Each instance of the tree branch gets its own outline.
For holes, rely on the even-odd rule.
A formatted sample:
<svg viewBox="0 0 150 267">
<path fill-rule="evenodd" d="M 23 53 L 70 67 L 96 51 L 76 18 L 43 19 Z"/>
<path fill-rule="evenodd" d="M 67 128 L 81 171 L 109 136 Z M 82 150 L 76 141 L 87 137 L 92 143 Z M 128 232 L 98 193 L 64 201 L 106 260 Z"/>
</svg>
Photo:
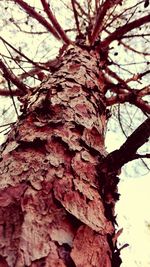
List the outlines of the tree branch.
<svg viewBox="0 0 150 267">
<path fill-rule="evenodd" d="M 135 154 L 135 155 L 132 160 L 146 158 L 150 158 L 150 154 L 144 154 L 146 155 L 140 154 Z"/>
<path fill-rule="evenodd" d="M 88 15 L 85 10 L 86 9 L 82 8 L 80 4 L 75 0 L 74 1 L 81 13 L 81 14 L 86 16 L 87 18 L 88 16 Z"/>
<path fill-rule="evenodd" d="M 123 103 L 127 102 L 131 104 L 133 104 L 139 108 L 145 113 L 145 112 L 149 114 L 150 114 L 150 105 L 146 102 L 148 101 L 144 101 L 141 97 L 145 96 L 150 93 L 149 92 L 148 87 L 140 90 L 133 89 L 130 91 L 127 90 L 129 89 L 121 89 L 117 88 L 117 84 L 116 87 L 116 91 L 114 87 L 114 92 L 115 90 L 116 95 L 109 98 L 106 98 L 106 104 L 107 106 L 111 106 L 118 103 Z"/>
<path fill-rule="evenodd" d="M 79 36 L 81 33 L 81 32 L 79 24 L 78 15 L 75 5 L 75 1 L 73 0 L 71 0 L 73 10 L 74 14 L 74 18 L 75 18 L 76 25 L 78 32 Z"/>
<path fill-rule="evenodd" d="M 104 159 L 100 166 L 103 170 L 105 172 L 106 170 L 110 172 L 116 172 L 125 164 L 134 159 L 135 159 L 136 155 L 136 151 L 146 142 L 147 142 L 150 135 L 150 118 L 147 118 L 132 134 L 128 137 L 126 141 L 119 149 L 112 152 Z"/>
<path fill-rule="evenodd" d="M 141 55 L 146 56 L 150 56 L 150 53 L 139 51 L 129 45 L 128 45 L 122 41 L 120 41 L 120 45 L 121 43 L 125 48 L 134 52 Z"/>
<path fill-rule="evenodd" d="M 93 28 L 93 31 L 91 37 L 91 43 L 92 45 L 95 41 L 98 35 L 101 31 L 103 27 L 103 20 L 105 16 L 109 9 L 113 7 L 113 6 L 117 4 L 121 4 L 122 0 L 113 0 L 115 1 L 109 0 L 107 0 L 99 7 L 98 12 L 96 19 L 96 22 Z"/>
<path fill-rule="evenodd" d="M 16 113 L 18 119 L 19 116 L 16 104 L 14 99 L 14 95 L 13 97 L 11 86 L 9 78 L 7 81 L 8 83 L 8 87 L 10 92 L 10 96 L 12 100 L 13 105 Z"/>
<path fill-rule="evenodd" d="M 142 96 L 149 95 L 150 93 L 150 86 L 147 86 L 143 88 L 137 91 L 139 92 L 137 93 L 139 97 L 144 97 Z M 149 72 L 150 72 L 150 71 L 149 70 Z"/>
<path fill-rule="evenodd" d="M 12 90 L 10 94 L 10 91 L 6 89 L 1 89 L 0 87 L 0 96 L 7 96 L 5 97 L 13 95 L 11 96 L 21 96 L 21 91 L 19 90 L 20 89 Z"/>
<path fill-rule="evenodd" d="M 50 5 L 45 1 L 47 0 L 41 0 L 41 2 L 43 6 L 45 12 L 55 28 L 61 37 L 63 41 L 67 44 L 70 44 L 71 42 L 71 41 L 66 34 L 62 28 L 53 14 L 50 8 Z"/>
<path fill-rule="evenodd" d="M 38 21 L 39 21 L 39 23 L 43 25 L 55 38 L 59 40 L 61 39 L 58 33 L 57 32 L 47 20 L 36 11 L 32 7 L 22 0 L 12 0 L 19 5 L 31 16 Z"/>
<path fill-rule="evenodd" d="M 10 81 L 15 85 L 16 85 L 18 89 L 22 91 L 24 95 L 26 93 L 28 89 L 24 83 L 18 79 L 18 77 L 11 72 L 1 60 L 0 61 L 0 68 L 3 72 L 3 74 L 4 78 L 8 81 Z"/>
<path fill-rule="evenodd" d="M 1 40 L 12 49 L 17 53 L 24 58 L 30 63 L 39 68 L 42 69 L 45 67 L 41 65 L 40 65 L 29 58 L 27 56 L 17 49 L 12 45 L 6 41 L 3 37 L 0 37 Z"/>
<path fill-rule="evenodd" d="M 139 97 L 138 96 L 135 100 L 134 102 L 134 100 L 129 102 L 130 103 L 135 105 L 139 108 L 145 113 L 146 113 L 150 114 L 150 104 L 147 103 L 149 102 L 145 101 Z"/>
<path fill-rule="evenodd" d="M 116 40 L 120 40 L 121 39 L 123 35 L 132 30 L 141 26 L 142 25 L 147 23 L 150 22 L 150 14 L 148 15 L 133 21 L 118 28 L 101 42 L 101 46 L 100 48 L 105 50 L 109 45 L 112 41 Z"/>
<path fill-rule="evenodd" d="M 150 70 L 148 70 L 142 73 L 140 73 L 134 74 L 130 79 L 129 77 L 126 81 L 126 83 L 128 83 L 132 81 L 136 81 L 140 82 L 137 80 L 143 79 L 141 78 L 150 73 Z M 150 86 L 146 86 L 145 88 L 148 88 L 146 89 L 150 90 Z M 143 90 L 142 88 L 141 90 Z"/>
<path fill-rule="evenodd" d="M 117 81 L 118 81 L 119 84 L 124 87 L 127 88 L 128 92 L 129 91 L 133 90 L 127 85 L 126 81 L 121 78 L 118 74 L 110 69 L 111 68 L 105 67 L 105 73 L 109 76 L 113 78 Z"/>
</svg>

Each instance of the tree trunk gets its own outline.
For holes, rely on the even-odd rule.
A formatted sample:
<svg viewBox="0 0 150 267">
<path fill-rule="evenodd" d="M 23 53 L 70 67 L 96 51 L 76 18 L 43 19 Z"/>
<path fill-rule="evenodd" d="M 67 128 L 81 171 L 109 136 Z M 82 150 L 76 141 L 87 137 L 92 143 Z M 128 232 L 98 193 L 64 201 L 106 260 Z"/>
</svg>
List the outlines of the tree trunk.
<svg viewBox="0 0 150 267">
<path fill-rule="evenodd" d="M 62 58 L 55 67 L 52 74 L 37 88 L 21 99 L 23 112 L 17 124 L 13 127 L 3 148 L 0 166 L 1 181 L 0 186 L 0 256 L 1 266 L 18 267 L 28 266 L 33 267 L 45 266 L 50 267 L 104 267 L 117 266 L 115 251 L 114 220 L 114 204 L 117 197 L 116 189 L 118 180 L 100 169 L 100 163 L 106 155 L 104 140 L 107 121 L 105 99 L 103 90 L 105 85 L 100 83 L 99 56 L 94 51 L 88 52 L 77 47 L 69 46 Z"/>
</svg>

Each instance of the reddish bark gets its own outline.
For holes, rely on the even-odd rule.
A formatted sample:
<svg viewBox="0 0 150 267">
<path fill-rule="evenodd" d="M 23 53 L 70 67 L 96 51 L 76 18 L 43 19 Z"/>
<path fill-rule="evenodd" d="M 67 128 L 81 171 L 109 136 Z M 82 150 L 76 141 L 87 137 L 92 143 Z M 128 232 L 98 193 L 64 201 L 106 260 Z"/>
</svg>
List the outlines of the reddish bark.
<svg viewBox="0 0 150 267">
<path fill-rule="evenodd" d="M 108 267 L 112 266 L 115 248 L 113 244 L 114 228 L 114 208 L 117 179 L 111 180 L 111 176 L 104 175 L 98 167 L 99 163 L 106 155 L 104 144 L 104 134 L 107 121 L 105 99 L 99 83 L 99 76 L 98 55 L 94 52 L 88 52 L 76 47 L 69 46 L 64 55 L 58 69 L 43 82 L 40 87 L 35 89 L 22 98 L 23 108 L 23 113 L 18 122 L 13 128 L 3 148 L 0 166 L 1 181 L 0 214 L 1 235 L 0 250 L 3 266 L 16 267 L 28 266 L 33 267 L 43 266 L 50 267 L 76 267 Z"/>
</svg>

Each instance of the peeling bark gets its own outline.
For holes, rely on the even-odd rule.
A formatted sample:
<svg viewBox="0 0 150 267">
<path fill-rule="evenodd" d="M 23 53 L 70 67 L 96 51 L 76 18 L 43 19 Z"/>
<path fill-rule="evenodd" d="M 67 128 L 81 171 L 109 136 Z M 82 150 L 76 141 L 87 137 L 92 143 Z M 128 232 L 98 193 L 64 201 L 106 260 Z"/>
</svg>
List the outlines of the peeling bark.
<svg viewBox="0 0 150 267">
<path fill-rule="evenodd" d="M 108 267 L 112 266 L 115 244 L 113 246 L 114 226 L 114 205 L 117 198 L 116 193 L 118 180 L 111 176 L 104 175 L 98 167 L 101 160 L 107 155 L 104 144 L 104 136 L 107 120 L 104 93 L 99 83 L 99 56 L 94 51 L 88 52 L 77 47 L 69 46 L 65 52 L 59 65 L 41 86 L 31 91 L 21 99 L 23 113 L 17 123 L 12 129 L 5 144 L 3 145 L 2 156 L 0 164 L 0 226 L 1 232 L 0 253 L 3 266 L 16 267 L 28 266 L 33 267 L 43 266 L 50 267 Z"/>
</svg>

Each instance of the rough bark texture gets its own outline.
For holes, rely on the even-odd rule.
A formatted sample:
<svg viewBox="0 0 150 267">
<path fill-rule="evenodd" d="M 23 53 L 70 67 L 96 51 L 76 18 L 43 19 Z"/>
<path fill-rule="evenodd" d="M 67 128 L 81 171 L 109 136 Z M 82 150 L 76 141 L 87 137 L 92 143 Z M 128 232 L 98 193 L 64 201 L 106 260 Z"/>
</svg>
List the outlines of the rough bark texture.
<svg viewBox="0 0 150 267">
<path fill-rule="evenodd" d="M 3 148 L 0 166 L 0 241 L 0 256 L 1 266 L 18 267 L 26 266 L 35 267 L 43 266 L 50 267 L 108 267 L 112 266 L 115 257 L 115 244 L 113 245 L 114 230 L 113 219 L 114 221 L 113 211 L 116 194 L 117 179 L 112 182 L 112 177 L 105 175 L 98 169 L 99 163 L 106 155 L 104 144 L 104 134 L 107 121 L 105 100 L 99 81 L 99 59 L 95 52 L 87 52 L 77 47 L 69 46 L 52 75 L 37 88 L 30 92 L 22 99 L 23 107 L 23 114 L 12 130 Z"/>
</svg>

